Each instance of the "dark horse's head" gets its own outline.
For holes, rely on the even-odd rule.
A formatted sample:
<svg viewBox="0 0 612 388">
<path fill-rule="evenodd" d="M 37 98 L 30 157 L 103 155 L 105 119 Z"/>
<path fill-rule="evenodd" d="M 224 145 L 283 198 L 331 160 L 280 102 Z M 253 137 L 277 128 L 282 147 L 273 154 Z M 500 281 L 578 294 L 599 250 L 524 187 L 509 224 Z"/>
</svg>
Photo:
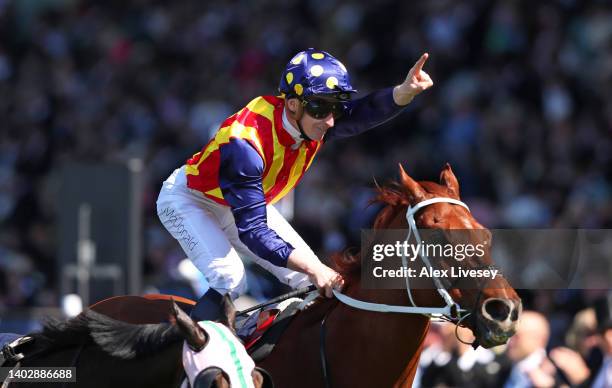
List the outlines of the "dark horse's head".
<svg viewBox="0 0 612 388">
<path fill-rule="evenodd" d="M 479 344 L 486 348 L 506 343 L 509 337 L 515 333 L 516 326 L 522 307 L 520 299 L 515 291 L 503 276 L 497 275 L 495 279 L 489 278 L 483 279 L 469 278 L 459 283 L 447 283 L 451 297 L 471 313 L 471 317 L 462 322 L 472 330 Z M 447 242 L 456 246 L 458 244 L 485 245 L 484 254 L 461 263 L 463 267 L 474 269 L 491 268 L 493 264 L 490 252 L 491 232 L 476 221 L 468 209 L 453 203 L 440 202 L 423 207 L 413 215 L 418 229 L 439 230 Z M 400 165 L 400 182 L 395 189 L 381 188 L 378 199 L 387 204 L 375 222 L 374 229 L 407 228 L 406 212 L 408 207 L 433 198 L 449 198 L 460 201 L 460 191 L 458 181 L 448 163 L 441 172 L 439 184 L 427 181 L 417 182 L 408 175 Z M 449 261 L 435 261 L 443 268 Z"/>
</svg>

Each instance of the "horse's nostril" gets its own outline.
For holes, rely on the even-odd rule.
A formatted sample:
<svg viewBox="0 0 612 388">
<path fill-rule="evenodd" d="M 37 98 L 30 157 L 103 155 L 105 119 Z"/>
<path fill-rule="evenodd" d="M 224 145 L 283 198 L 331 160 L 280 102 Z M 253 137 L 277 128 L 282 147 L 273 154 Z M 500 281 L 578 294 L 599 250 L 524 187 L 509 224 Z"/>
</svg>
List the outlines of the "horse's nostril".
<svg viewBox="0 0 612 388">
<path fill-rule="evenodd" d="M 510 306 L 502 300 L 497 299 L 493 299 L 486 302 L 484 308 L 486 312 L 490 315 L 491 319 L 498 321 L 505 321 L 508 317 L 511 311 Z"/>
</svg>

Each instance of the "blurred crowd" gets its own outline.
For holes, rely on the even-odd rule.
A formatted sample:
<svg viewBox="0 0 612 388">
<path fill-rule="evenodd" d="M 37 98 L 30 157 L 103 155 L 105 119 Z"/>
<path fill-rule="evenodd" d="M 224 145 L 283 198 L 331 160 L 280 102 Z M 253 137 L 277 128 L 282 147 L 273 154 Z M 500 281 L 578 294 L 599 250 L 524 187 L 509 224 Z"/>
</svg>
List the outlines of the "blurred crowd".
<svg viewBox="0 0 612 388">
<path fill-rule="evenodd" d="M 176 280 L 182 252 L 156 218 L 155 201 L 163 179 L 205 144 L 220 122 L 258 95 L 275 94 L 282 68 L 295 52 L 311 46 L 327 50 L 345 63 L 360 94 L 401 82 L 416 59 L 424 52 L 431 54 L 425 68 L 436 85 L 415 100 L 400 117 L 357 138 L 327 144 L 295 193 L 294 226 L 324 261 L 333 252 L 359 245 L 359 229 L 368 227 L 378 207 L 366 207 L 374 194 L 374 179 L 381 183 L 396 179 L 399 161 L 414 178 L 434 180 L 445 162 L 450 162 L 461 183 L 462 196 L 478 220 L 489 228 L 608 228 L 612 223 L 612 9 L 607 1 L 552 0 L 539 2 L 500 0 L 402 2 L 385 0 L 363 2 L 330 0 L 288 1 L 176 1 L 0 0 L 0 285 L 0 313 L 14 307 L 57 305 L 57 169 L 65 162 L 123 161 L 136 157 L 145 160 L 144 223 L 146 284 L 159 289 Z M 554 347 L 567 346 L 564 340 L 576 313 L 586 308 L 602 293 L 570 290 L 555 292 L 523 292 L 526 307 L 546 315 Z"/>
<path fill-rule="evenodd" d="M 453 325 L 445 324 L 433 324 L 428 332 L 414 387 L 493 387 L 516 388 L 541 387 L 584 387 L 603 388 L 612 386 L 612 303 L 612 298 L 591 308 L 584 309 L 576 315 L 564 340 L 564 345 L 550 346 L 551 330 L 549 319 L 541 313 L 531 310 L 523 311 L 516 334 L 510 339 L 507 345 L 489 350 L 480 347 L 475 350 L 469 345 L 474 339 L 469 329 L 459 328 L 456 332 Z"/>
</svg>

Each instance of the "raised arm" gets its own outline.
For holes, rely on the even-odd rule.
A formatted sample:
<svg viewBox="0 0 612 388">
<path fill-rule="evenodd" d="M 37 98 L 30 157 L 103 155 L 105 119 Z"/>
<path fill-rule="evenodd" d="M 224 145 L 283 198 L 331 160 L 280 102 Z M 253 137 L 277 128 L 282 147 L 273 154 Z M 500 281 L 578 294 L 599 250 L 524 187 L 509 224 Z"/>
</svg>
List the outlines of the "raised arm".
<svg viewBox="0 0 612 388">
<path fill-rule="evenodd" d="M 422 69 L 429 55 L 425 52 L 410 70 L 404 82 L 394 87 L 380 90 L 369 94 L 364 97 L 346 103 L 344 114 L 337 122 L 335 126 L 328 131 L 325 141 L 357 135 L 365 131 L 375 127 L 397 116 L 415 96 L 432 86 L 433 82 L 428 74 Z"/>
</svg>

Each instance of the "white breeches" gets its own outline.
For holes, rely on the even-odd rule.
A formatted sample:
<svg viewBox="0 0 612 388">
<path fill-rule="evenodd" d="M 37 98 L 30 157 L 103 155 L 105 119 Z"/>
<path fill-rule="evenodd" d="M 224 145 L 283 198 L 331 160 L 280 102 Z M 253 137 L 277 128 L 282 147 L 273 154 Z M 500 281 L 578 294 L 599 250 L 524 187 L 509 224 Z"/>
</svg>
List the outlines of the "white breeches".
<svg viewBox="0 0 612 388">
<path fill-rule="evenodd" d="M 231 209 L 205 197 L 200 192 L 187 188 L 184 166 L 173 172 L 163 185 L 157 201 L 157 213 L 163 225 L 180 244 L 185 253 L 207 280 L 210 287 L 223 294 L 230 292 L 233 299 L 247 290 L 245 270 L 240 257 L 250 259 L 274 275 L 282 282 L 293 288 L 298 288 L 310 285 L 307 275 L 282 267 L 276 266 L 254 254 L 240 240 Z M 313 259 L 318 260 L 310 248 L 277 210 L 273 206 L 267 205 L 267 223 L 279 236 L 295 247 L 299 247 L 313 255 Z"/>
</svg>

